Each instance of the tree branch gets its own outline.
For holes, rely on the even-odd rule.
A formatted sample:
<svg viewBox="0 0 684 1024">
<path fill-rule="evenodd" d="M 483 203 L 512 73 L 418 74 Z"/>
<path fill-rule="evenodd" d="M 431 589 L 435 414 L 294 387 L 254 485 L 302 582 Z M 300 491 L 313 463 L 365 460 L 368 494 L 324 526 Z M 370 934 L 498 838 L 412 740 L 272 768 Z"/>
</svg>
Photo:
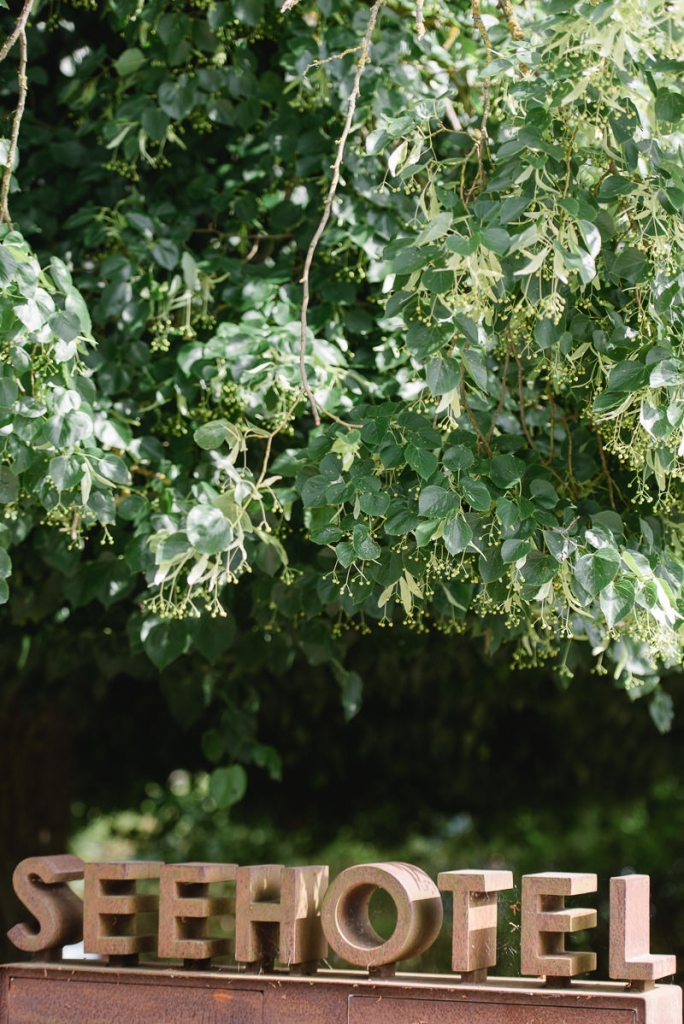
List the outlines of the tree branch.
<svg viewBox="0 0 684 1024">
<path fill-rule="evenodd" d="M 305 360 L 308 323 L 308 309 L 310 301 L 310 272 L 315 252 L 332 213 L 332 205 L 340 180 L 342 163 L 347 140 L 350 133 L 360 91 L 360 83 L 364 68 L 368 61 L 372 34 L 376 24 L 378 15 L 386 0 L 376 0 L 370 11 L 368 24 L 361 46 L 351 93 L 347 105 L 347 113 L 343 130 L 337 145 L 336 157 L 333 166 L 333 177 L 324 204 L 323 214 L 306 253 L 303 272 L 300 282 L 303 287 L 301 314 L 301 329 L 299 362 L 302 384 L 313 413 L 316 426 L 321 424 L 319 409 L 309 383 Z M 285 0 L 282 10 L 289 9 L 299 0 Z"/>
<path fill-rule="evenodd" d="M 521 28 L 514 10 L 511 0 L 499 0 L 497 5 L 506 19 L 508 30 L 511 37 L 514 41 L 520 41 L 524 39 L 524 34 Z"/>
<path fill-rule="evenodd" d="M 12 33 L 7 39 L 0 49 L 0 63 L 4 60 L 25 28 L 27 21 L 32 9 L 33 4 L 33 0 L 25 0 L 24 4 L 16 25 Z"/>
<path fill-rule="evenodd" d="M 0 224 L 7 222 L 11 230 L 12 224 L 8 204 L 9 193 L 11 181 L 12 169 L 17 150 L 19 131 L 25 107 L 27 92 L 27 79 L 26 75 L 27 57 L 27 47 L 25 27 L 26 19 L 31 8 L 30 0 L 23 10 L 18 23 L 18 36 L 20 48 L 20 57 L 17 75 L 18 85 L 18 100 L 14 115 L 6 164 L 3 173 L 0 195 Z M 1 50 L 0 59 L 4 59 Z"/>
</svg>

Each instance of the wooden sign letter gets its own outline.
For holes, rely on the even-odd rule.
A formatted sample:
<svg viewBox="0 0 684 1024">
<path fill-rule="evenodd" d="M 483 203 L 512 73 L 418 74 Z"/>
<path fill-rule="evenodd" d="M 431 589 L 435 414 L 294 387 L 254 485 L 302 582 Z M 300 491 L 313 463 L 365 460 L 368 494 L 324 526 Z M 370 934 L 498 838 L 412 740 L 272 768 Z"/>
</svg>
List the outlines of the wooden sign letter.
<svg viewBox="0 0 684 1024">
<path fill-rule="evenodd" d="M 411 865 L 397 862 L 386 862 L 352 867 L 340 873 L 331 885 L 323 901 L 322 918 L 326 938 L 335 951 L 352 965 L 373 968 L 393 965 L 398 961 L 418 956 L 432 945 L 440 930 L 443 917 L 443 908 L 439 891 L 432 880 L 421 870 Z M 397 923 L 393 934 L 386 942 L 376 932 L 369 920 L 369 905 L 372 894 L 379 888 L 386 890 L 397 907 Z"/>
<path fill-rule="evenodd" d="M 137 915 L 156 911 L 158 907 L 158 896 L 137 893 L 137 880 L 157 878 L 163 865 L 157 862 L 121 862 L 117 863 L 93 863 L 85 865 L 85 886 L 84 897 L 85 907 L 84 946 L 85 952 L 108 955 L 112 963 L 134 963 L 141 952 L 152 952 L 156 947 L 156 934 L 137 934 Z"/>
<path fill-rule="evenodd" d="M 521 974 L 565 978 L 596 969 L 596 956 L 593 952 L 583 951 L 570 952 L 565 950 L 565 934 L 597 926 L 597 912 L 592 909 L 565 909 L 564 897 L 597 891 L 597 878 L 595 874 L 546 872 L 522 877 L 521 937 Z"/>
<path fill-rule="evenodd" d="M 236 960 L 250 965 L 252 970 L 271 970 L 276 957 L 285 965 L 303 970 L 314 970 L 318 960 L 327 957 L 328 948 L 323 933 L 320 916 L 321 903 L 328 884 L 328 866 L 317 866 L 286 868 L 281 865 L 263 865 L 238 868 L 236 894 Z"/>
<path fill-rule="evenodd" d="M 83 905 L 81 899 L 65 883 L 83 878 L 84 864 L 79 858 L 69 855 L 56 855 L 29 858 L 22 861 L 15 869 L 13 876 L 14 892 L 38 922 L 38 930 L 26 923 L 17 924 L 8 933 L 9 940 L 21 950 L 32 953 L 59 948 L 68 944 L 79 942 L 83 936 Z"/>
<path fill-rule="evenodd" d="M 231 908 L 229 899 L 225 897 L 209 897 L 209 887 L 211 883 L 230 882 L 236 880 L 237 864 L 187 863 L 162 866 L 160 874 L 158 955 L 163 958 L 177 958 L 196 961 L 209 961 L 211 957 L 228 953 L 228 939 L 208 938 L 208 923 L 211 917 L 228 914 Z"/>
<path fill-rule="evenodd" d="M 650 879 L 648 875 L 632 874 L 610 878 L 610 924 L 609 975 L 611 979 L 640 982 L 651 987 L 656 980 L 674 974 L 676 970 L 676 956 L 650 953 Z"/>
<path fill-rule="evenodd" d="M 453 893 L 452 971 L 473 976 L 463 980 L 475 982 L 485 981 L 487 968 L 496 965 L 497 927 L 497 892 L 513 887 L 513 872 L 500 870 L 470 871 L 466 869 L 439 873 L 438 878 L 439 890 Z"/>
</svg>

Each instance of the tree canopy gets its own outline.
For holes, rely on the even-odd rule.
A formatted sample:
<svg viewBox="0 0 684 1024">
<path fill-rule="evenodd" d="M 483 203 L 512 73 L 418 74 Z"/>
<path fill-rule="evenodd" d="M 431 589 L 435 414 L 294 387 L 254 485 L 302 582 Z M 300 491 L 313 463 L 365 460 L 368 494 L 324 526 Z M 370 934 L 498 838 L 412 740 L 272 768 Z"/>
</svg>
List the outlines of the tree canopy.
<svg viewBox="0 0 684 1024">
<path fill-rule="evenodd" d="M 681 540 L 684 452 L 682 281 L 684 4 L 644 1 L 500 3 L 288 0 L 281 10 L 269 0 L 82 0 L 56 5 L 26 2 L 20 15 L 8 12 L 0 85 L 13 112 L 5 124 L 0 251 L 0 588 L 8 664 L 30 664 L 32 635 L 71 653 L 78 643 L 101 659 L 146 656 L 161 670 L 189 654 L 210 663 L 235 650 L 233 679 L 264 664 L 286 670 L 297 656 L 332 667 L 348 718 L 360 707 L 363 681 L 345 657 L 356 632 L 396 625 L 479 638 L 490 654 L 506 643 L 518 667 L 548 663 L 566 682 L 587 661 L 635 696 L 649 693 L 652 719 L 666 730 L 673 704 L 658 679 L 681 662 L 684 567 Z M 278 755 L 255 739 L 253 698 L 223 690 L 220 723 L 204 736 L 216 794 L 227 806 L 245 791 L 241 762 L 253 761 L 278 775 Z M 202 701 L 221 691 L 220 673 L 204 668 Z"/>
</svg>

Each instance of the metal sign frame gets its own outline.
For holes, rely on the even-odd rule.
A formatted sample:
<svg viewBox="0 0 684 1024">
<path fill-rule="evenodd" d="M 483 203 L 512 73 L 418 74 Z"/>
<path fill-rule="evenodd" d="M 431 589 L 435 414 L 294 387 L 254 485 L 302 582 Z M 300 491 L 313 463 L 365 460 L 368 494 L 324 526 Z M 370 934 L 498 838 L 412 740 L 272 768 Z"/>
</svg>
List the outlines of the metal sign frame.
<svg viewBox="0 0 684 1024">
<path fill-rule="evenodd" d="M 399 974 L 387 980 L 370 979 L 366 972 L 321 970 L 313 977 L 296 977 L 281 971 L 258 975 L 227 969 L 194 971 L 148 966 L 120 969 L 90 963 L 31 963 L 0 966 L 0 1024 L 455 1024 L 682 1024 L 682 990 L 675 985 L 657 985 L 646 992 L 635 992 L 616 982 L 573 982 L 561 988 L 549 987 L 542 980 L 489 978 L 484 984 L 460 983 L 457 977 Z"/>
</svg>

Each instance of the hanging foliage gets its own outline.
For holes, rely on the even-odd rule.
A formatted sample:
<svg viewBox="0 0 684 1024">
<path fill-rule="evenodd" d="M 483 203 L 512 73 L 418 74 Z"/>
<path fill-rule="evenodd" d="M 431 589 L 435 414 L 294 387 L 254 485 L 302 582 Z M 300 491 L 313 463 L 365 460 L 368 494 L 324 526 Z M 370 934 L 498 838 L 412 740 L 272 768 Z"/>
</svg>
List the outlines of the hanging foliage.
<svg viewBox="0 0 684 1024">
<path fill-rule="evenodd" d="M 189 649 L 220 653 L 234 612 L 290 658 L 296 649 L 335 668 L 349 716 L 359 707 L 361 681 L 344 667 L 346 632 L 406 621 L 416 628 L 482 636 L 490 652 L 512 640 L 512 657 L 521 667 L 551 660 L 565 680 L 587 655 L 636 697 L 652 691 L 651 714 L 666 729 L 673 709 L 658 676 L 681 662 L 683 637 L 684 359 L 682 332 L 684 4 L 637 0 L 511 3 L 285 2 L 282 11 L 266 0 L 109 0 L 101 5 L 26 6 L 0 55 L 3 92 L 16 98 L 5 141 L 0 264 L 1 601 L 12 601 L 12 561 L 60 575 L 58 602 L 72 608 L 127 602 L 131 642 L 162 668 Z"/>
</svg>

